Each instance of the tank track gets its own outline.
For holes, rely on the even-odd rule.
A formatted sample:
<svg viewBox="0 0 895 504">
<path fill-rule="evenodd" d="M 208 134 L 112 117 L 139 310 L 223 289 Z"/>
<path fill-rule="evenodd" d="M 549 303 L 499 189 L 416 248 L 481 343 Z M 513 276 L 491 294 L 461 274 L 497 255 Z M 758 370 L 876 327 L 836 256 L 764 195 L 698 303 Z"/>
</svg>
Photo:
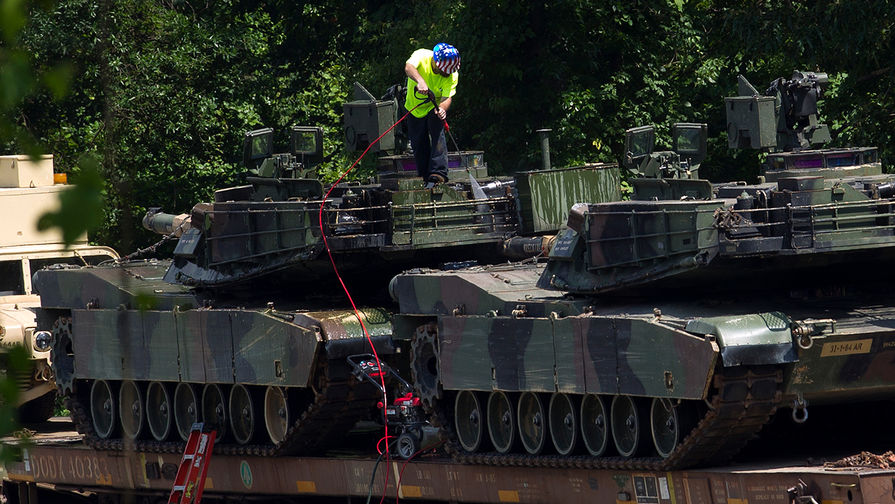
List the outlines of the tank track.
<svg viewBox="0 0 895 504">
<path fill-rule="evenodd" d="M 726 369 L 715 375 L 713 382 L 715 393 L 707 402 L 709 409 L 669 458 L 647 457 L 626 458 L 617 456 L 599 457 L 579 455 L 564 456 L 554 455 L 504 454 L 495 452 L 469 453 L 461 448 L 452 427 L 452 422 L 441 400 L 429 411 L 432 424 L 439 428 L 447 451 L 457 463 L 502 466 L 595 469 L 663 471 L 724 463 L 741 450 L 747 442 L 754 438 L 775 412 L 782 400 L 782 370 L 771 367 Z"/>
<path fill-rule="evenodd" d="M 324 359 L 318 370 L 314 391 L 314 399 L 290 427 L 284 440 L 277 444 L 249 444 L 215 443 L 214 454 L 268 456 L 314 453 L 320 447 L 326 447 L 328 442 L 340 438 L 367 412 L 374 407 L 380 396 L 379 391 L 367 383 L 359 382 L 341 360 L 333 365 Z M 182 453 L 185 446 L 183 441 L 170 441 L 114 439 L 102 439 L 96 435 L 88 410 L 75 392 L 66 396 L 65 402 L 78 432 L 83 435 L 84 443 L 95 449 L 107 451 L 121 451 L 130 450 L 157 453 Z"/>
</svg>

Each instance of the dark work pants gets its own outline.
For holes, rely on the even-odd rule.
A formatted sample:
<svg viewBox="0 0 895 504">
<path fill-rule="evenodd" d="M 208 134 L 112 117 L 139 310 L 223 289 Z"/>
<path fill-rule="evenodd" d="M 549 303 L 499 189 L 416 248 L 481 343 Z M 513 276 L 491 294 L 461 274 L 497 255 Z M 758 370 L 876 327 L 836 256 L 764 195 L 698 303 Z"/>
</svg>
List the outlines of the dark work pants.
<svg viewBox="0 0 895 504">
<path fill-rule="evenodd" d="M 408 129 L 409 139 L 414 152 L 418 175 L 426 179 L 432 174 L 439 174 L 447 181 L 447 167 L 448 161 L 443 123 L 433 111 L 423 118 L 418 118 L 412 115 L 408 116 Z"/>
</svg>

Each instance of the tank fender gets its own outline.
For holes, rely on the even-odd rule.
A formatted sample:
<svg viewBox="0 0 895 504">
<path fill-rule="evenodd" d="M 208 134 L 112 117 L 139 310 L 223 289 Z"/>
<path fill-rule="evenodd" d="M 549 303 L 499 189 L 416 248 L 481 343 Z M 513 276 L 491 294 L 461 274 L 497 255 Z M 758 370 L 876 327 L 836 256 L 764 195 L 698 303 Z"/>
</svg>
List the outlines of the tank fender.
<svg viewBox="0 0 895 504">
<path fill-rule="evenodd" d="M 762 313 L 702 318 L 688 321 L 686 331 L 697 334 L 712 335 L 716 337 L 724 367 L 730 367 L 746 365 L 760 365 L 789 363 L 799 361 L 791 329 L 793 322 L 788 316 L 779 312 L 766 312 Z"/>
<path fill-rule="evenodd" d="M 378 355 L 386 355 L 393 354 L 395 349 L 392 339 L 393 333 L 391 315 L 385 309 L 368 307 L 359 309 L 360 319 L 352 310 L 336 310 L 324 312 L 311 312 L 296 314 L 293 322 L 303 327 L 312 328 L 318 335 L 318 339 L 324 343 L 327 357 L 331 359 L 343 359 L 350 355 L 370 352 L 370 341 L 372 341 Z M 369 342 L 364 331 L 364 326 L 370 337 Z"/>
<path fill-rule="evenodd" d="M 332 359 L 344 359 L 351 355 L 371 353 L 369 340 L 363 339 L 351 339 L 327 341 L 325 347 L 327 358 Z M 376 354 L 380 356 L 395 354 L 395 347 L 391 338 L 387 336 L 376 336 L 371 338 L 376 350 Z"/>
</svg>

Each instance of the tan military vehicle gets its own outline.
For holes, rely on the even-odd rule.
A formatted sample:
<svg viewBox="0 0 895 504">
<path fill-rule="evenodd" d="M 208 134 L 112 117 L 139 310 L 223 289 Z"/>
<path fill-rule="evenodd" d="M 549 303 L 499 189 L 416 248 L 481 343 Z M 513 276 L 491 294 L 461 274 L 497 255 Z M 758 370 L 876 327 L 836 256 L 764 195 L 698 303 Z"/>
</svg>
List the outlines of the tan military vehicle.
<svg viewBox="0 0 895 504">
<path fill-rule="evenodd" d="M 31 280 L 34 272 L 46 266 L 63 263 L 83 265 L 118 259 L 118 255 L 112 248 L 88 245 L 86 235 L 80 238 L 66 250 L 59 230 L 37 231 L 37 221 L 42 214 L 58 209 L 60 192 L 68 187 L 56 182 L 53 170 L 53 157 L 49 154 L 36 159 L 21 155 L 0 156 L 0 255 L 0 358 L 4 363 L 8 349 L 21 344 L 30 354 L 31 364 L 29 374 L 11 376 L 19 385 L 18 409 L 20 420 L 27 423 L 44 421 L 53 414 L 56 385 L 49 361 L 52 336 L 48 331 L 37 331 L 34 309 L 40 306 L 39 296 L 33 292 Z M 6 366 L 0 372 L 6 374 Z"/>
</svg>

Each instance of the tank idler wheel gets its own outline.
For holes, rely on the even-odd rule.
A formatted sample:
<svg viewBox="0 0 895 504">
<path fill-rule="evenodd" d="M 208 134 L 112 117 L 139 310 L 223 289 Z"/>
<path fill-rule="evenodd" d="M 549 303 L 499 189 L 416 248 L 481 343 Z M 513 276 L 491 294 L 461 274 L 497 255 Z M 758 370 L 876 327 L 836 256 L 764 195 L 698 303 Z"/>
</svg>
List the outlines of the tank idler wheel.
<svg viewBox="0 0 895 504">
<path fill-rule="evenodd" d="M 183 441 L 187 441 L 194 423 L 198 422 L 198 402 L 196 393 L 192 385 L 185 383 L 179 383 L 175 390 L 174 399 L 174 417 L 176 426 L 178 433 Z"/>
<path fill-rule="evenodd" d="M 396 450 L 400 458 L 404 460 L 407 460 L 414 456 L 420 449 L 420 439 L 416 434 L 410 431 L 404 431 L 398 438 L 396 442 Z"/>
<path fill-rule="evenodd" d="M 237 384 L 232 387 L 229 397 L 229 406 L 230 424 L 233 434 L 234 439 L 240 444 L 247 444 L 253 439 L 256 427 L 256 408 L 252 393 L 247 387 L 241 384 Z"/>
<path fill-rule="evenodd" d="M 454 423 L 459 443 L 464 450 L 468 452 L 473 452 L 478 451 L 481 446 L 484 432 L 483 416 L 483 408 L 475 392 L 471 391 L 460 391 L 456 396 L 454 408 Z"/>
<path fill-rule="evenodd" d="M 507 453 L 512 450 L 515 440 L 516 427 L 515 422 L 515 416 L 513 410 L 513 405 L 506 393 L 501 391 L 493 391 L 489 396 L 487 407 L 487 424 L 490 437 L 495 449 L 500 453 Z"/>
<path fill-rule="evenodd" d="M 113 436 L 117 426 L 116 419 L 118 415 L 116 396 L 113 391 L 110 383 L 105 380 L 96 380 L 91 387 L 90 396 L 90 409 L 91 417 L 94 429 L 97 436 L 102 439 L 107 439 Z"/>
<path fill-rule="evenodd" d="M 609 445 L 610 431 L 608 409 L 605 401 L 601 395 L 588 394 L 582 399 L 580 411 L 582 439 L 589 454 L 597 457 L 605 455 Z"/>
<path fill-rule="evenodd" d="M 561 393 L 554 393 L 551 397 L 548 408 L 549 422 L 549 428 L 554 447 L 559 455 L 569 455 L 574 452 L 579 430 L 577 414 L 577 410 L 573 401 L 569 395 Z"/>
<path fill-rule="evenodd" d="M 119 391 L 119 416 L 124 436 L 128 439 L 134 440 L 139 438 L 145 422 L 145 413 L 143 395 L 138 385 L 134 381 L 127 380 L 122 382 Z"/>
<path fill-rule="evenodd" d="M 227 435 L 228 415 L 227 400 L 222 386 L 209 383 L 204 386 L 202 394 L 201 403 L 202 422 L 209 428 L 217 431 L 216 439 L 221 440 Z"/>
<path fill-rule="evenodd" d="M 535 455 L 541 453 L 546 443 L 547 425 L 547 419 L 544 406 L 538 394 L 531 392 L 525 392 L 519 397 L 517 413 L 517 419 L 519 430 L 520 438 L 525 449 L 529 453 Z"/>
<path fill-rule="evenodd" d="M 171 397 L 166 386 L 162 382 L 153 381 L 148 385 L 146 396 L 146 411 L 147 421 L 151 435 L 157 441 L 165 441 L 170 434 L 172 426 L 172 408 Z"/>
<path fill-rule="evenodd" d="M 282 388 L 274 386 L 268 386 L 265 392 L 264 403 L 264 415 L 265 425 L 269 438 L 274 444 L 278 444 L 285 440 L 289 427 L 289 409 L 285 392 Z"/>
<path fill-rule="evenodd" d="M 614 396 L 611 406 L 611 428 L 613 440 L 618 453 L 624 457 L 632 457 L 642 453 L 649 443 L 646 431 L 648 414 L 648 408 L 642 400 L 628 396 Z"/>
</svg>

